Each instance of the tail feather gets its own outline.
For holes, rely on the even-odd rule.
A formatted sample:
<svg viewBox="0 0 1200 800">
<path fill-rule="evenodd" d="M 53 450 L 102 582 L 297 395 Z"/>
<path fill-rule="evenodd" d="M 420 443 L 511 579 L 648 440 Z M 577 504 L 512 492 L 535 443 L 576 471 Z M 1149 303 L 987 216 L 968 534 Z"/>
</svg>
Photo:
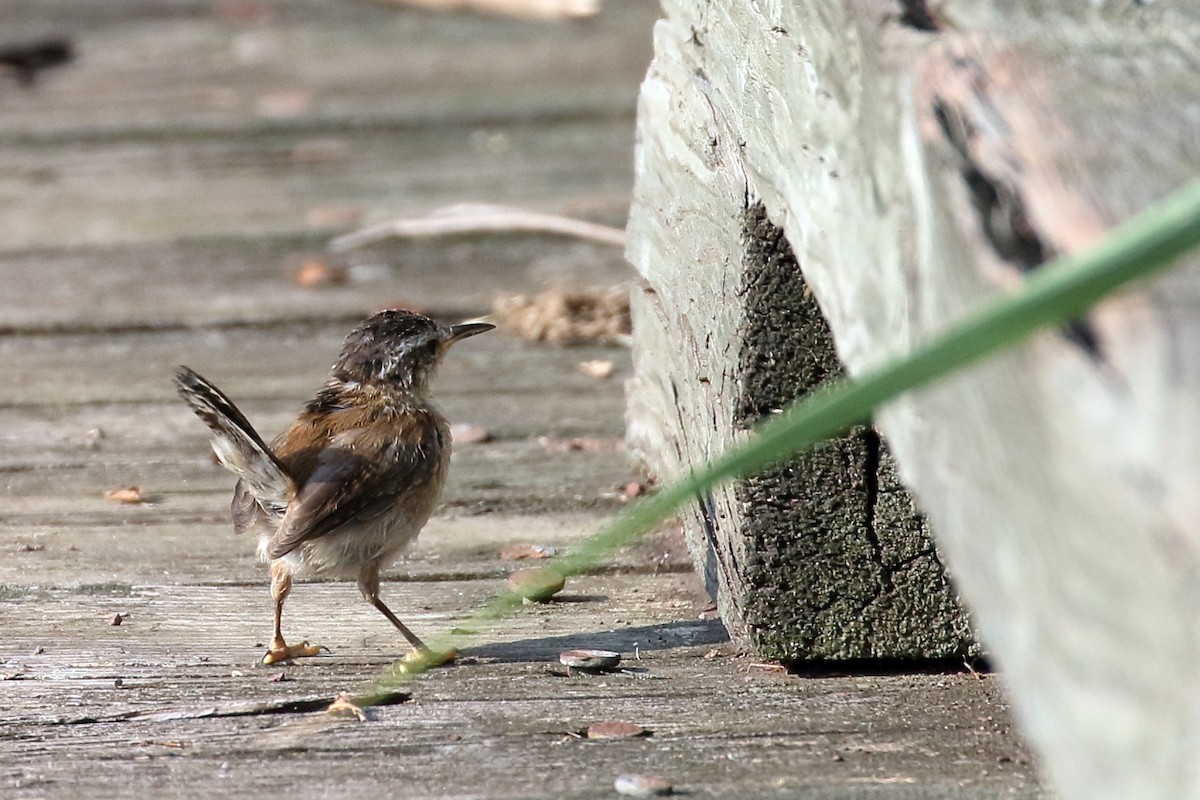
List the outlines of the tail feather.
<svg viewBox="0 0 1200 800">
<path fill-rule="evenodd" d="M 219 461 L 243 481 L 263 509 L 281 512 L 296 492 L 295 484 L 283 465 L 238 408 L 214 385 L 187 367 L 179 366 L 175 372 L 174 381 L 181 396 L 212 432 L 211 446 Z"/>
</svg>

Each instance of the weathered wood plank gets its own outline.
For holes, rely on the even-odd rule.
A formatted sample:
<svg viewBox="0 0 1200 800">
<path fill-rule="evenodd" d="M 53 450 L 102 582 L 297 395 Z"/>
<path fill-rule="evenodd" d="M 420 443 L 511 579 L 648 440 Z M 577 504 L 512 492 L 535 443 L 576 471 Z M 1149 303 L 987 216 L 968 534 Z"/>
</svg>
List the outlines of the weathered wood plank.
<svg viewBox="0 0 1200 800">
<path fill-rule="evenodd" d="M 241 241 L 274 235 L 311 236 L 315 232 L 342 233 L 359 224 L 384 222 L 402 215 L 419 215 L 449 203 L 471 201 L 507 203 L 563 213 L 581 213 L 620 223 L 628 200 L 628 171 L 613 166 L 629 163 L 632 138 L 627 118 L 496 125 L 484 130 L 468 126 L 402 131 L 345 131 L 298 133 L 175 136 L 149 139 L 122 137 L 100 142 L 70 140 L 55 146 L 39 143 L 6 146 L 0 187 L 13 201 L 4 204 L 0 222 L 7 229 L 4 250 L 59 246 L 103 245 L 236 235 Z M 325 155 L 306 156 L 308 149 Z"/>
<path fill-rule="evenodd" d="M 74 35 L 77 59 L 66 67 L 46 73 L 33 91 L 22 92 L 10 83 L 1 84 L 5 113 L 0 125 L 0 141 L 121 137 L 132 134 L 154 138 L 198 131 L 343 130 L 351 126 L 390 129 L 397 135 L 450 122 L 485 127 L 498 120 L 540 120 L 589 115 L 630 115 L 635 90 L 650 56 L 649 28 L 660 10 L 647 0 L 610 0 L 603 14 L 584 24 L 547 24 L 417 12 L 360 2 L 266 2 L 241 6 L 264 12 L 256 19 L 237 19 L 235 3 L 181 2 L 39 3 L 35 11 L 19 0 L 0 3 L 5 39 L 19 40 L 53 33 Z"/>
<path fill-rule="evenodd" d="M 489 797 L 608 797 L 616 774 L 629 771 L 662 772 L 685 791 L 703 796 L 847 797 L 894 784 L 935 795 L 988 798 L 1003 786 L 1019 797 L 1036 797 L 1027 758 L 995 716 L 1003 710 L 992 683 L 964 676 L 802 679 L 757 670 L 720 648 L 725 635 L 716 622 L 695 622 L 698 597 L 679 576 L 620 579 L 608 576 L 581 580 L 578 591 L 590 601 L 532 607 L 464 654 L 461 665 L 435 671 L 410 687 L 412 702 L 375 711 L 369 723 L 271 717 L 63 725 L 56 720 L 176 706 L 187 702 L 317 695 L 365 686 L 399 649 L 385 622 L 358 605 L 349 586 L 301 586 L 288 610 L 292 626 L 336 646 L 340 653 L 284 669 L 289 683 L 268 682 L 279 670 L 253 667 L 262 634 L 245 613 L 259 601 L 247 588 L 144 586 L 113 594 L 60 591 L 15 598 L 6 642 L 20 648 L 1 668 L 21 678 L 0 682 L 11 720 L 0 735 L 7 785 L 21 796 L 64 796 L 87 764 L 88 796 L 107 797 L 158 784 L 158 793 L 197 784 L 218 795 L 257 791 L 286 780 L 297 798 L 323 796 L 335 783 L 400 797 L 477 795 L 483 781 Z M 447 624 L 450 613 L 491 585 L 474 582 L 439 586 L 389 584 L 386 588 L 400 607 L 424 606 L 412 614 L 416 625 Z M 552 663 L 560 648 L 595 643 L 622 651 L 642 676 L 566 676 Z M 571 738 L 593 721 L 631 720 L 653 731 L 650 738 L 601 741 Z M 104 632 L 84 661 L 69 643 Z M 128 622 L 114 629 L 104 622 L 115 607 L 130 611 Z M 773 707 L 790 709 L 786 716 L 762 712 Z"/>
<path fill-rule="evenodd" d="M 528 608 L 471 647 L 460 665 L 423 678 L 411 703 L 382 710 L 365 725 L 278 716 L 57 725 L 54 720 L 231 700 L 307 697 L 366 687 L 405 648 L 349 583 L 298 584 L 287 606 L 287 631 L 336 648 L 337 654 L 286 668 L 287 683 L 254 666 L 270 628 L 270 597 L 251 542 L 228 533 L 229 476 L 207 460 L 203 429 L 172 394 L 170 367 L 186 362 L 220 383 L 266 434 L 279 430 L 319 383 L 349 326 L 380 304 L 403 301 L 449 317 L 486 311 L 496 294 L 553 286 L 615 285 L 629 275 L 611 251 L 541 236 L 479 237 L 375 247 L 351 255 L 346 285 L 307 293 L 290 283 L 290 269 L 323 251 L 337 224 L 309 226 L 308 210 L 344 206 L 367 221 L 459 200 L 504 200 L 620 224 L 628 198 L 632 103 L 658 6 L 645 0 L 608 0 L 600 17 L 582 25 L 543 25 L 388 9 L 352 2 L 0 1 L 5 37 L 72 33 L 80 58 L 26 91 L 0 82 L 0 219 L 7 235 L 0 246 L 0 559 L 0 794 L 24 798 L 223 796 L 610 797 L 617 773 L 661 771 L 696 796 L 856 796 L 864 792 L 1039 796 L 990 682 L 951 676 L 788 678 L 736 659 L 711 611 L 670 535 L 614 555 L 598 573 L 570 582 L 567 602 Z M 530 348 L 495 334 L 455 351 L 440 375 L 436 394 L 450 418 L 487 426 L 495 441 L 457 449 L 445 506 L 383 586 L 388 601 L 423 634 L 442 629 L 502 582 L 501 545 L 518 541 L 569 547 L 619 507 L 611 491 L 630 474 L 622 452 L 544 450 L 537 436 L 618 438 L 628 357 L 622 350 Z M 561 676 L 554 654 L 573 645 L 614 646 L 645 675 Z M 566 734 L 614 717 L 653 727 L 652 738 L 588 742 Z M 101 499 L 103 490 L 131 482 L 161 496 L 160 504 L 126 508 Z M 578 360 L 613 358 L 617 375 L 599 383 L 575 371 Z"/>
<path fill-rule="evenodd" d="M 17 252 L 0 252 L 0 278 L 7 290 L 0 294 L 0 332 L 88 331 L 110 329 L 293 323 L 303 320 L 339 320 L 345 326 L 386 304 L 400 304 L 440 316 L 472 316 L 489 310 L 498 296 L 555 289 L 617 286 L 633 275 L 615 248 L 539 236 L 493 236 L 399 243 L 365 248 L 343 257 L 325 252 L 328 236 L 307 234 L 296 237 L 281 235 L 212 241 L 75 249 L 47 248 Z M 314 259 L 344 273 L 345 283 L 305 289 L 293 280 L 302 264 Z"/>
<path fill-rule="evenodd" d="M 175 396 L 169 378 L 172 363 L 187 362 L 218 381 L 268 437 L 283 429 L 320 384 L 348 325 L 327 323 L 230 330 L 0 337 L 0 353 L 15 379 L 0 390 L 0 473 L 4 480 L 5 515 L 0 520 L 0 550 L 14 554 L 10 567 L 0 567 L 0 583 L 14 582 L 32 569 L 39 583 L 61 584 L 121 581 L 262 581 L 262 571 L 253 559 L 253 542 L 229 534 L 228 504 L 233 478 L 210 460 L 206 431 Z M 423 539 L 433 547 L 403 571 L 420 575 L 457 574 L 495 575 L 506 566 L 498 561 L 501 540 L 519 530 L 534 543 L 563 547 L 594 530 L 602 517 L 620 508 L 619 488 L 633 477 L 620 445 L 622 404 L 620 379 L 627 369 L 628 351 L 612 348 L 534 348 L 496 333 L 454 352 L 439 376 L 436 395 L 449 418 L 485 427 L 493 441 L 457 447 L 443 509 Z M 614 379 L 600 382 L 577 371 L 578 360 L 603 356 L 617 361 Z M 152 502 L 140 507 L 105 500 L 105 491 L 128 485 L 138 485 Z M 599 444 L 596 450 L 571 450 L 538 442 L 547 436 L 559 441 L 585 436 Z M 632 566 L 643 553 L 620 561 Z"/>
</svg>

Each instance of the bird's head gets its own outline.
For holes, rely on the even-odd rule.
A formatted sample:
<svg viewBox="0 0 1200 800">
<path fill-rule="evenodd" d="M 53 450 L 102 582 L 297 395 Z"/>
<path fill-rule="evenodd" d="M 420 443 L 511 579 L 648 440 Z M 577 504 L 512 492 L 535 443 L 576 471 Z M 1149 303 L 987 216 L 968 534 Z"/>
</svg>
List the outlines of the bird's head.
<svg viewBox="0 0 1200 800">
<path fill-rule="evenodd" d="M 343 382 L 380 385 L 405 391 L 425 392 L 445 352 L 457 341 L 492 329 L 495 325 L 484 323 L 440 324 L 424 316 L 403 310 L 386 310 L 371 316 L 348 335 L 332 372 L 333 377 Z"/>
</svg>

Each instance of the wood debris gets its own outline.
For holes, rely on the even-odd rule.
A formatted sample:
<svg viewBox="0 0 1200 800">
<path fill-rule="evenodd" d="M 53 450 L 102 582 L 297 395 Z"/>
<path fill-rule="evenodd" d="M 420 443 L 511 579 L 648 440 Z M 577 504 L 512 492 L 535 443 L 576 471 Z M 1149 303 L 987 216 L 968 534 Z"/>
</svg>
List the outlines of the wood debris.
<svg viewBox="0 0 1200 800">
<path fill-rule="evenodd" d="M 491 441 L 492 435 L 485 427 L 468 423 L 457 423 L 450 426 L 451 439 L 454 445 L 479 444 Z"/>
<path fill-rule="evenodd" d="M 513 544 L 503 547 L 500 553 L 500 559 L 509 561 L 522 560 L 539 560 L 553 557 L 557 552 L 555 548 L 543 545 L 525 544 Z"/>
<path fill-rule="evenodd" d="M 436 11 L 461 12 L 476 12 L 494 15 L 533 19 L 580 19 L 594 16 L 600 11 L 600 0 L 377 0 L 394 5 L 404 5 Z"/>
<path fill-rule="evenodd" d="M 326 710 L 327 714 L 338 716 L 354 716 L 360 721 L 366 721 L 367 718 L 364 710 L 354 703 L 351 696 L 348 692 L 340 692 Z"/>
<path fill-rule="evenodd" d="M 651 732 L 641 726 L 632 723 L 620 722 L 599 722 L 588 726 L 585 732 L 585 737 L 589 739 L 628 738 L 648 737 Z"/>
<path fill-rule="evenodd" d="M 537 437 L 537 443 L 550 453 L 562 453 L 574 451 L 591 452 L 618 452 L 624 449 L 624 441 L 616 438 L 603 438 L 582 436 L 565 439 L 555 436 L 546 435 Z"/>
<path fill-rule="evenodd" d="M 614 287 L 608 289 L 588 291 L 549 290 L 533 296 L 519 295 L 498 298 L 493 305 L 493 315 L 499 326 L 530 342 L 544 342 L 564 346 L 598 343 L 625 343 L 631 333 L 629 296 L 627 287 Z"/>
<path fill-rule="evenodd" d="M 371 226 L 336 238 L 329 244 L 333 251 L 343 251 L 391 238 L 415 238 L 483 233 L 550 233 L 593 241 L 624 248 L 625 232 L 621 229 L 557 215 L 504 206 L 477 204 L 457 204 L 436 210 L 423 217 L 401 218 L 385 224 Z"/>
<path fill-rule="evenodd" d="M 182 720 L 284 714 L 299 714 L 326 711 L 336 705 L 341 695 L 331 700 L 327 694 L 296 698 L 275 698 L 264 700 L 253 700 L 215 701 L 208 703 L 152 709 L 143 709 L 98 715 L 92 715 L 54 720 L 53 725 L 72 725 L 136 721 L 141 720 L 155 722 Z M 408 701 L 411 696 L 408 692 L 390 691 L 370 697 L 370 706 L 394 705 Z"/>
<path fill-rule="evenodd" d="M 621 490 L 621 497 L 626 500 L 632 499 L 643 495 L 647 492 L 649 488 L 648 484 L 638 481 L 630 481 L 623 486 Z"/>
<path fill-rule="evenodd" d="M 301 288 L 308 289 L 340 285 L 345 283 L 348 277 L 347 272 L 344 268 L 331 266 L 320 260 L 312 259 L 304 263 L 296 272 L 293 278 L 294 283 Z"/>
<path fill-rule="evenodd" d="M 597 359 L 584 361 L 578 364 L 577 369 L 583 374 L 596 379 L 605 380 L 611 378 L 614 372 L 614 365 L 612 359 Z"/>
<path fill-rule="evenodd" d="M 148 498 L 144 495 L 139 486 L 129 486 L 110 490 L 105 493 L 105 498 L 111 502 L 132 505 L 139 505 L 149 502 Z"/>
</svg>

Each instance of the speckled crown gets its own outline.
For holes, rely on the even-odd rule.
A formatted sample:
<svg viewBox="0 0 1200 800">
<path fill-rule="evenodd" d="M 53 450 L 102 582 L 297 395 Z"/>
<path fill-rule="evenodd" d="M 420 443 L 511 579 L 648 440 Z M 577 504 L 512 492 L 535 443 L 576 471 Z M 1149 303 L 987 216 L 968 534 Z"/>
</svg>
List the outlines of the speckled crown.
<svg viewBox="0 0 1200 800">
<path fill-rule="evenodd" d="M 375 314 L 363 322 L 346 337 L 341 353 L 332 370 L 335 377 L 345 381 L 369 382 L 373 380 L 410 384 L 414 370 L 431 366 L 437 362 L 440 327 L 436 322 L 422 315 L 402 310 L 386 310 Z"/>
</svg>

